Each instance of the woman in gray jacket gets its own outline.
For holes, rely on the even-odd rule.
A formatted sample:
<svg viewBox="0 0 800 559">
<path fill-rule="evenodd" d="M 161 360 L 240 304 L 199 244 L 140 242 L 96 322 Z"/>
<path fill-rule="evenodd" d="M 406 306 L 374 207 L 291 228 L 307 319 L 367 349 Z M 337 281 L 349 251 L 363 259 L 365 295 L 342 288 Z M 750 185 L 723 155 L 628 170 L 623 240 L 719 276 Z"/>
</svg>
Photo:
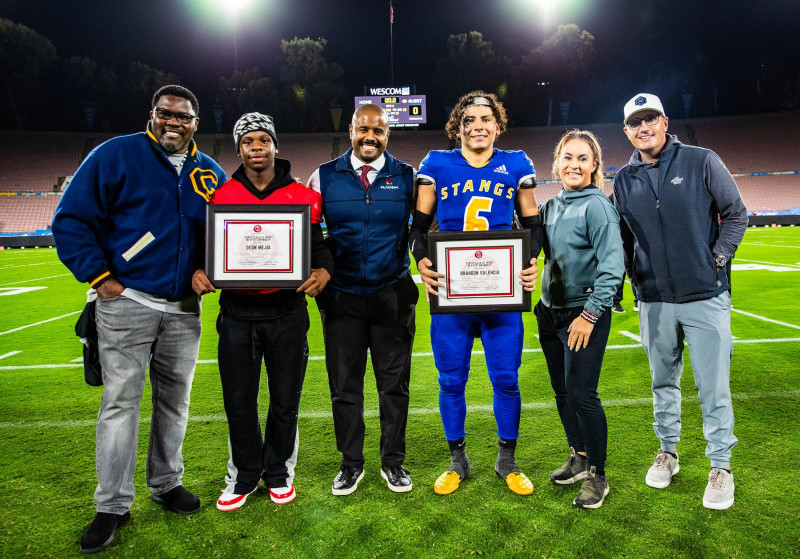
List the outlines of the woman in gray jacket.
<svg viewBox="0 0 800 559">
<path fill-rule="evenodd" d="M 563 135 L 554 152 L 553 174 L 561 179 L 563 187 L 561 192 L 540 207 L 541 220 L 545 230 L 544 248 L 546 260 L 542 277 L 542 296 L 534 311 L 538 321 L 539 338 L 547 363 L 558 410 L 572 454 L 564 465 L 553 472 L 550 478 L 555 484 L 565 485 L 585 480 L 573 504 L 581 508 L 600 508 L 609 490 L 604 468 L 607 442 L 607 422 L 597 391 L 603 356 L 609 336 L 612 299 L 623 280 L 624 265 L 618 214 L 602 191 L 602 156 L 597 138 L 589 131 L 572 130 Z"/>
</svg>

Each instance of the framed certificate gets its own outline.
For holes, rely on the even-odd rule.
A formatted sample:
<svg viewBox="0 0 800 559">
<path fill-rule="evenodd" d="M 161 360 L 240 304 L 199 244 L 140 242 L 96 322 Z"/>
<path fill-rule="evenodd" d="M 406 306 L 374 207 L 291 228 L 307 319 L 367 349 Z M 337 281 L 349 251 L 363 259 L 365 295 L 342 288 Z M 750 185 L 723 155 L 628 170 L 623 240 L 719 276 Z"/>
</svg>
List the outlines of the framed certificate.
<svg viewBox="0 0 800 559">
<path fill-rule="evenodd" d="M 298 288 L 310 275 L 311 237 L 310 205 L 230 204 L 208 204 L 207 209 L 206 242 L 206 274 L 213 285 L 219 288 Z"/>
<path fill-rule="evenodd" d="M 439 281 L 445 284 L 445 288 L 438 288 L 439 297 L 431 296 L 430 306 L 431 314 L 507 312 L 529 311 L 531 307 L 531 294 L 519 284 L 518 274 L 530 264 L 530 232 L 526 230 L 503 230 L 494 231 L 430 233 L 428 237 L 430 258 L 436 270 L 446 276 Z"/>
</svg>

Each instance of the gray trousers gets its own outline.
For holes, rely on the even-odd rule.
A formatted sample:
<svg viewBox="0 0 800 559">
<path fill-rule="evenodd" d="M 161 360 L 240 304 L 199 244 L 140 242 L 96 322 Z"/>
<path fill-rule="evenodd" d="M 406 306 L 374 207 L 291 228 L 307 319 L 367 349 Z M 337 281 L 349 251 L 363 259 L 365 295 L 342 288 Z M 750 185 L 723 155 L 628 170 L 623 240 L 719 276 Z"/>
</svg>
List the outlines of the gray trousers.
<svg viewBox="0 0 800 559">
<path fill-rule="evenodd" d="M 145 384 L 146 369 L 149 363 L 153 407 L 146 470 L 147 483 L 154 495 L 162 494 L 181 484 L 183 472 L 182 447 L 187 423 L 190 393 L 198 352 L 201 329 L 200 316 L 191 314 L 172 314 L 154 310 L 122 296 L 109 299 L 97 299 L 96 313 L 100 359 L 103 372 L 104 390 L 96 430 L 96 470 L 98 481 L 94 499 L 98 512 L 123 514 L 131 507 L 135 493 L 133 481 L 136 464 L 140 405 Z"/>
<path fill-rule="evenodd" d="M 681 396 L 680 381 L 683 370 L 684 339 L 688 343 L 691 363 L 702 411 L 704 436 L 707 442 L 706 455 L 711 461 L 711 467 L 729 468 L 731 451 L 738 439 L 733 435 L 734 419 L 730 389 L 730 362 L 732 354 L 732 338 L 730 326 L 730 294 L 725 292 L 711 299 L 678 304 L 640 302 L 639 318 L 642 344 L 648 356 L 651 369 L 654 414 L 654 429 L 664 451 L 675 451 L 681 428 Z"/>
</svg>

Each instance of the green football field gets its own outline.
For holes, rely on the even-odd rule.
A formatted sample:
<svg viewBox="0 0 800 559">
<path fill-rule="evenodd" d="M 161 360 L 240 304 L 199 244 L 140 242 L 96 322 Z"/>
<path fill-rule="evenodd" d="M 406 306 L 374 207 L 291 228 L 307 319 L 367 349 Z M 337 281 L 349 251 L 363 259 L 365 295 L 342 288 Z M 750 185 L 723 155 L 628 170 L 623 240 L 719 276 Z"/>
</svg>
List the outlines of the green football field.
<svg viewBox="0 0 800 559">
<path fill-rule="evenodd" d="M 638 340 L 639 327 L 628 284 L 623 304 L 629 312 L 614 316 L 599 389 L 609 421 L 608 475 L 610 492 L 603 507 L 594 511 L 576 510 L 571 504 L 579 486 L 557 487 L 548 482 L 549 473 L 566 459 L 568 450 L 556 410 L 532 312 L 524 315 L 526 330 L 520 381 L 523 403 L 518 463 L 537 488 L 531 497 L 514 496 L 494 473 L 496 441 L 491 392 L 479 341 L 474 348 L 471 379 L 468 385 L 467 447 L 474 471 L 457 492 L 444 498 L 433 493 L 433 482 L 450 462 L 438 411 L 438 383 L 429 341 L 429 312 L 423 296 L 417 310 L 406 462 L 415 490 L 405 494 L 391 494 L 379 473 L 377 397 L 370 369 L 366 378 L 366 476 L 352 496 L 334 497 L 329 489 L 338 467 L 318 312 L 310 300 L 309 362 L 301 407 L 296 501 L 286 506 L 273 505 L 265 491 L 256 492 L 238 512 L 220 513 L 214 507 L 227 468 L 227 432 L 216 360 L 216 295 L 204 298 L 203 333 L 184 448 L 186 487 L 199 494 L 205 506 L 189 518 L 168 512 L 149 500 L 144 475 L 151 405 L 149 387 L 142 402 L 136 488 L 131 523 L 120 529 L 107 557 L 451 557 L 469 555 L 496 557 L 786 557 L 800 555 L 800 491 L 797 479 L 800 439 L 800 227 L 749 228 L 734 263 L 732 329 L 735 339 L 731 378 L 738 443 L 733 455 L 737 502 L 727 511 L 708 511 L 701 504 L 709 470 L 699 406 L 687 354 L 683 383 L 683 434 L 679 449 L 682 469 L 667 490 L 647 488 L 643 479 L 659 447 L 652 428 L 652 401 L 647 360 Z M 79 284 L 58 261 L 54 248 L 4 250 L 0 256 L 0 557 L 66 557 L 79 555 L 78 541 L 94 514 L 94 425 L 103 389 L 84 384 L 80 345 L 72 329 L 85 300 L 86 285 Z M 268 394 L 261 393 L 262 412 L 266 411 Z"/>
</svg>

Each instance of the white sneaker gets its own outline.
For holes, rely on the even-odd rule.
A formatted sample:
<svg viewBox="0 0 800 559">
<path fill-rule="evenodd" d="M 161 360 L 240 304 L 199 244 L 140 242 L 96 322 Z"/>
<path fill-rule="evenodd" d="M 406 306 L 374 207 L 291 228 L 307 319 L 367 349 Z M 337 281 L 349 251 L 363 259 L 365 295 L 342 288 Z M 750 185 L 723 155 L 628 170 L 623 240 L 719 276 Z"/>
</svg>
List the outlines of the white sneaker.
<svg viewBox="0 0 800 559">
<path fill-rule="evenodd" d="M 662 489 L 668 487 L 672 481 L 672 477 L 680 471 L 678 458 L 670 453 L 660 450 L 653 464 L 649 469 L 646 476 L 646 484 L 651 487 Z"/>
<path fill-rule="evenodd" d="M 296 497 L 296 492 L 294 486 L 292 485 L 289 487 L 269 488 L 270 497 L 273 503 L 280 505 L 291 503 Z"/>
<path fill-rule="evenodd" d="M 703 506 L 709 509 L 720 510 L 724 510 L 732 506 L 734 502 L 734 481 L 733 474 L 725 469 L 717 468 L 712 468 L 709 475 L 709 481 L 704 493 L 703 502 Z"/>
<path fill-rule="evenodd" d="M 217 502 L 216 507 L 219 510 L 224 512 L 236 510 L 245 504 L 247 497 L 257 490 L 258 486 L 257 486 L 251 491 L 244 494 L 239 494 L 226 491 L 228 490 L 223 491 Z"/>
</svg>

